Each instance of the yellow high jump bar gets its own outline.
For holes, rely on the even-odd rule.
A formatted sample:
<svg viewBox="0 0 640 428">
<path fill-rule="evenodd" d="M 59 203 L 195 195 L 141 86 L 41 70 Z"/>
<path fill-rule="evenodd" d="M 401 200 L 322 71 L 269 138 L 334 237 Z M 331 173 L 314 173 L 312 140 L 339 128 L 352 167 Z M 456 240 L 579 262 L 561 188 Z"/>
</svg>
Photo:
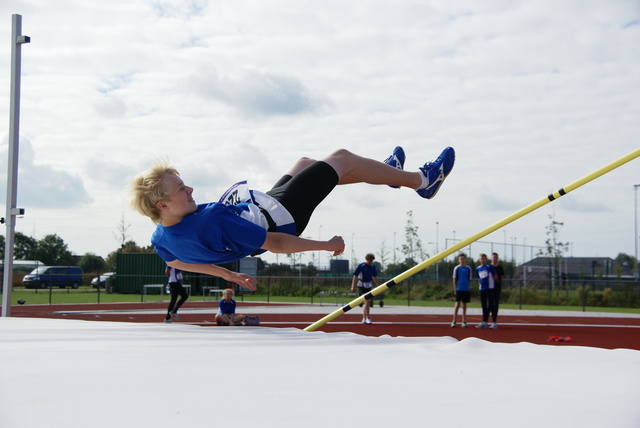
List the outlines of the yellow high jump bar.
<svg viewBox="0 0 640 428">
<path fill-rule="evenodd" d="M 469 238 L 465 239 L 386 282 L 380 285 L 364 295 L 358 297 L 346 305 L 305 328 L 304 331 L 313 331 L 364 302 L 385 291 L 433 264 L 491 233 L 549 203 L 599 177 L 640 156 L 640 148 L 566 186 L 527 206 Z"/>
</svg>

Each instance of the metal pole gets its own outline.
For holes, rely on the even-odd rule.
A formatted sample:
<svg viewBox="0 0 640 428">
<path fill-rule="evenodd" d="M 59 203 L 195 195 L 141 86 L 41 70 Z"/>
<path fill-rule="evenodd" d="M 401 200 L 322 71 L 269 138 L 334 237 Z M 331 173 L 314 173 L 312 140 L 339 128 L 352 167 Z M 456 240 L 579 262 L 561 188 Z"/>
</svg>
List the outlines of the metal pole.
<svg viewBox="0 0 640 428">
<path fill-rule="evenodd" d="M 322 251 L 318 251 L 318 256 L 317 269 L 318 273 L 320 271 L 320 267 L 321 263 L 320 262 Z M 320 225 L 319 228 L 318 240 L 320 241 L 321 239 L 321 233 L 322 225 Z"/>
<path fill-rule="evenodd" d="M 7 180 L 6 218 L 2 220 L 6 223 L 5 252 L 3 282 L 2 317 L 9 317 L 10 313 L 12 286 L 15 222 L 16 215 L 24 215 L 24 209 L 16 208 L 17 196 L 17 179 L 19 152 L 19 126 L 21 59 L 21 44 L 30 42 L 30 38 L 21 34 L 22 30 L 22 16 L 15 13 L 12 17 L 12 36 L 11 43 L 12 47 L 11 70 L 10 109 L 10 115 Z"/>
<path fill-rule="evenodd" d="M 436 253 L 440 252 L 439 251 L 439 247 L 438 243 L 439 239 L 439 222 L 436 222 Z M 439 280 L 439 264 L 436 264 L 436 282 L 440 281 Z"/>
<path fill-rule="evenodd" d="M 635 197 L 634 206 L 634 240 L 635 254 L 634 273 L 634 277 L 637 282 L 640 278 L 638 266 L 639 264 L 638 257 L 638 242 L 640 239 L 638 232 L 637 217 L 637 204 L 638 200 L 637 195 L 637 191 L 640 186 L 640 184 L 636 184 L 634 187 L 634 199 Z"/>
<path fill-rule="evenodd" d="M 428 259 L 370 291 L 366 294 L 354 300 L 347 305 L 337 310 L 304 329 L 306 331 L 313 331 L 330 321 L 347 312 L 365 301 L 383 292 L 409 277 L 418 273 L 434 263 L 440 260 L 489 234 L 494 232 L 520 218 L 597 178 L 640 156 L 640 148 L 564 187 L 533 203 L 478 233 L 458 243 L 438 254 Z"/>
</svg>

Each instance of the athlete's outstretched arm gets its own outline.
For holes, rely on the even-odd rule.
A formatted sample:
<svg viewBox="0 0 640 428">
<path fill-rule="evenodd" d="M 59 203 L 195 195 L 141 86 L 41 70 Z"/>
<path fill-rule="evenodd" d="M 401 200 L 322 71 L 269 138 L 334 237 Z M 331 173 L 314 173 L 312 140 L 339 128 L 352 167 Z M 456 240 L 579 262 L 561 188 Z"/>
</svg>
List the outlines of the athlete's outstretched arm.
<svg viewBox="0 0 640 428">
<path fill-rule="evenodd" d="M 206 274 L 222 278 L 227 281 L 235 283 L 243 287 L 246 287 L 253 291 L 256 290 L 257 280 L 251 276 L 241 273 L 234 272 L 224 268 L 215 265 L 203 264 L 195 264 L 185 263 L 176 259 L 171 262 L 167 262 L 167 265 L 185 271 Z"/>
<path fill-rule="evenodd" d="M 332 251 L 334 256 L 336 256 L 343 253 L 345 248 L 344 240 L 339 236 L 335 236 L 327 241 L 321 241 L 297 237 L 297 236 L 276 232 L 268 232 L 264 243 L 261 248 L 275 253 L 294 253 L 306 251 L 315 251 L 319 250 Z"/>
</svg>

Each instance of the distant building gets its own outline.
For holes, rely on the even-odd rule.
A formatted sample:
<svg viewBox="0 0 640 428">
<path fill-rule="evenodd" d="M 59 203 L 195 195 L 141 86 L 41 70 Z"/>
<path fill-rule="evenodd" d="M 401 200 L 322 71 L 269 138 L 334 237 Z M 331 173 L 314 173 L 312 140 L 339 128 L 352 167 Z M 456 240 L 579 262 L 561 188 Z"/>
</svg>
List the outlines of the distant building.
<svg viewBox="0 0 640 428">
<path fill-rule="evenodd" d="M 34 269 L 40 266 L 44 266 L 45 264 L 43 262 L 35 260 L 13 260 L 13 270 L 23 272 L 30 272 Z M 0 263 L 0 271 L 4 272 L 4 259 Z"/>
<path fill-rule="evenodd" d="M 350 273 L 349 266 L 349 261 L 342 259 L 330 259 L 330 270 L 331 274 L 338 275 L 344 275 Z"/>
<path fill-rule="evenodd" d="M 512 281 L 522 281 L 531 286 L 544 286 L 551 281 L 573 281 L 589 279 L 633 279 L 633 266 L 620 265 L 613 259 L 606 257 L 562 257 L 557 259 L 550 257 L 537 257 L 517 267 Z"/>
</svg>

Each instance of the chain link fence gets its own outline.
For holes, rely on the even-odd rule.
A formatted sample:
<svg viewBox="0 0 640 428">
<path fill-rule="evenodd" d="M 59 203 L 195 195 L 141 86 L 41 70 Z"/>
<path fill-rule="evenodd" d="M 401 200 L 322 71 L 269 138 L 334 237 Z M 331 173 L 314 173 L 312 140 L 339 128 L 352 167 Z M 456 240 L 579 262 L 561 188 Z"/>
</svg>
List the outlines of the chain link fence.
<svg viewBox="0 0 640 428">
<path fill-rule="evenodd" d="M 501 302 L 522 308 L 526 306 L 548 306 L 588 308 L 625 308 L 640 309 L 640 282 L 631 280 L 619 280 L 599 278 L 576 280 L 519 278 L 503 280 Z M 312 276 L 259 276 L 257 291 L 244 290 L 219 278 L 186 273 L 183 282 L 187 286 L 192 300 L 214 301 L 219 299 L 220 291 L 225 288 L 235 288 L 237 300 L 252 300 L 268 302 L 294 302 L 314 304 L 345 304 L 357 297 L 351 291 L 352 277 L 347 275 L 330 277 Z M 77 289 L 70 286 L 27 289 L 21 284 L 21 276 L 14 280 L 11 303 L 43 304 L 129 302 L 165 301 L 169 299 L 164 275 L 97 276 L 85 274 L 81 285 Z M 413 306 L 455 301 L 451 279 L 422 278 L 417 276 L 403 281 L 375 298 L 374 304 L 378 301 L 389 304 Z M 471 293 L 473 303 L 479 301 L 477 282 L 473 282 Z M 391 277 L 378 277 L 381 285 Z"/>
</svg>

